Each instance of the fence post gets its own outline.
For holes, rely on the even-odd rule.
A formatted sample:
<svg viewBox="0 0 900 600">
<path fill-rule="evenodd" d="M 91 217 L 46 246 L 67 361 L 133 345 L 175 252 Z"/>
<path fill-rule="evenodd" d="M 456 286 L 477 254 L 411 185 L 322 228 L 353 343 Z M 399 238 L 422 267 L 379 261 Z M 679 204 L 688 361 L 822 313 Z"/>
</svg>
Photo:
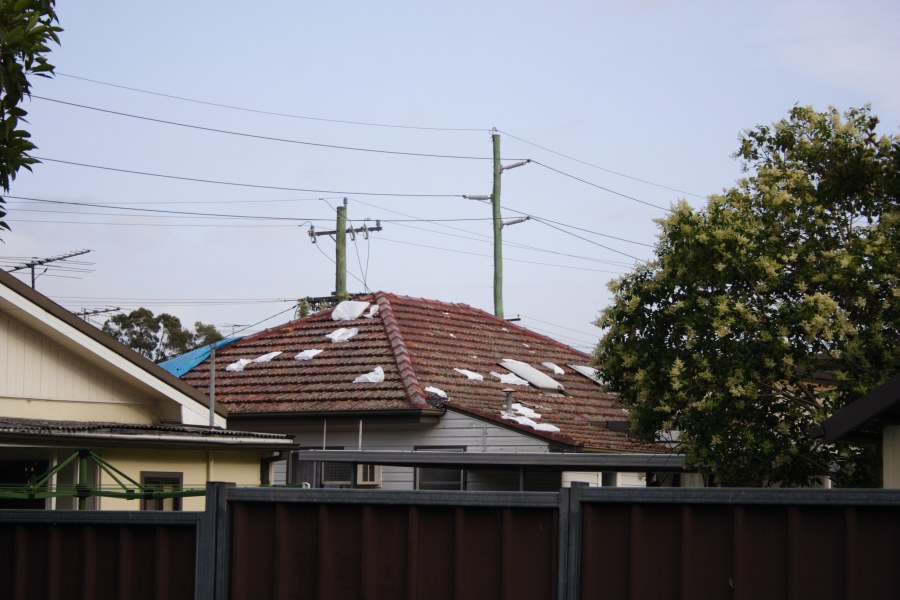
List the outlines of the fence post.
<svg viewBox="0 0 900 600">
<path fill-rule="evenodd" d="M 583 534 L 582 513 L 582 491 L 586 490 L 588 486 L 586 482 L 572 482 L 568 496 L 568 529 L 567 552 L 567 572 L 566 576 L 567 590 L 566 600 L 580 600 L 580 593 L 582 558 L 582 538 Z"/>
<path fill-rule="evenodd" d="M 197 545 L 195 581 L 195 599 L 200 600 L 213 600 L 226 597 L 230 551 L 229 544 L 227 490 L 235 487 L 235 483 L 208 482 L 206 488 L 206 504 L 205 511 L 201 517 L 197 535 Z"/>
<path fill-rule="evenodd" d="M 568 592 L 569 524 L 569 516 L 570 488 L 560 488 L 558 495 L 558 507 L 559 527 L 558 531 L 557 600 L 568 600 L 569 597 Z"/>
</svg>

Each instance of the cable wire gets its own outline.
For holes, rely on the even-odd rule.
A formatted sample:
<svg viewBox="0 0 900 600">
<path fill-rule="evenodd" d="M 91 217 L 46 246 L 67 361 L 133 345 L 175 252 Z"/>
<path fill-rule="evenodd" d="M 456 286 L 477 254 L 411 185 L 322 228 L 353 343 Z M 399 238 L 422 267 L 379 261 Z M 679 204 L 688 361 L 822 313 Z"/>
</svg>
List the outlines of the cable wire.
<svg viewBox="0 0 900 600">
<path fill-rule="evenodd" d="M 503 135 L 548 152 L 593 168 L 635 181 L 668 190 L 703 199 L 707 197 L 701 195 L 636 177 L 600 166 L 551 149 L 533 142 L 529 141 L 505 131 L 498 130 Z"/>
<path fill-rule="evenodd" d="M 555 168 L 535 160 L 532 160 L 531 162 L 544 168 L 556 173 L 591 186 L 613 194 L 636 202 L 668 212 L 671 212 L 671 209 L 645 201 L 600 185 L 578 177 Z"/>
<path fill-rule="evenodd" d="M 431 158 L 474 160 L 493 160 L 493 157 L 436 154 L 347 146 L 321 143 L 273 137 L 208 127 L 172 121 L 128 113 L 49 98 L 32 94 L 32 98 L 107 114 L 121 116 L 156 123 L 209 132 L 262 140 L 333 149 L 395 155 Z M 503 160 L 522 160 L 512 158 Z"/>
<path fill-rule="evenodd" d="M 187 97 L 168 94 L 121 85 L 55 71 L 55 75 L 121 89 L 182 101 L 240 111 L 275 116 L 314 121 L 376 127 L 431 131 L 482 132 L 489 131 L 491 128 L 455 128 L 416 126 L 334 119 L 275 112 L 255 109 L 200 100 Z"/>
<path fill-rule="evenodd" d="M 328 190 L 274 186 L 258 184 L 252 184 L 178 176 L 133 170 L 103 166 L 51 158 L 34 156 L 37 160 L 95 169 L 167 179 L 240 187 L 316 193 L 367 196 L 396 197 L 445 198 L 462 198 L 463 194 L 420 194 L 373 192 L 361 192 L 334 190 Z"/>
</svg>

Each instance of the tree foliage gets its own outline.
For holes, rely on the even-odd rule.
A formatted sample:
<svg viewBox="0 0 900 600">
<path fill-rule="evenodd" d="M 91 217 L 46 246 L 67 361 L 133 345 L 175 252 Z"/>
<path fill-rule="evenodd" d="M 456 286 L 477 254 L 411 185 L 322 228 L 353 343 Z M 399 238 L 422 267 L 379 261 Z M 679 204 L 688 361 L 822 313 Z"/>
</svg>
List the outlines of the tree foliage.
<svg viewBox="0 0 900 600">
<path fill-rule="evenodd" d="M 655 259 L 610 284 L 615 298 L 596 323 L 606 329 L 595 354 L 610 385 L 630 407 L 634 431 L 649 438 L 663 431 L 677 431 L 690 466 L 715 476 L 723 485 L 803 485 L 828 474 L 840 485 L 873 485 L 878 463 L 872 449 L 844 443 L 828 444 L 807 438 L 806 430 L 900 370 L 900 293 L 897 286 L 900 261 L 900 210 L 898 204 L 900 149 L 897 136 L 878 136 L 876 119 L 867 107 L 840 114 L 835 108 L 822 113 L 796 106 L 786 120 L 745 131 L 737 154 L 748 176 L 723 194 L 710 197 L 706 206 L 696 211 L 682 201 L 663 219 Z"/>
<path fill-rule="evenodd" d="M 54 10 L 55 0 L 0 0 L 0 187 L 7 194 L 20 168 L 31 170 L 31 165 L 40 162 L 28 153 L 37 148 L 30 140 L 30 133 L 19 128 L 21 122 L 25 122 L 27 112 L 18 105 L 26 96 L 30 96 L 31 85 L 28 76 L 51 77 L 55 68 L 47 60 L 46 55 L 50 52 L 49 45 L 51 41 L 59 44 L 58 33 L 63 30 L 53 23 L 59 23 Z M 2 219 L 7 214 L 3 208 L 4 200 L 0 196 L 0 229 L 10 229 Z"/>
<path fill-rule="evenodd" d="M 159 362 L 186 352 L 196 347 L 213 343 L 224 338 L 213 325 L 195 322 L 194 333 L 184 328 L 178 318 L 167 313 L 155 315 L 148 308 L 139 308 L 128 314 L 119 314 L 112 317 L 104 323 L 102 330 L 145 357 L 155 362 Z"/>
</svg>

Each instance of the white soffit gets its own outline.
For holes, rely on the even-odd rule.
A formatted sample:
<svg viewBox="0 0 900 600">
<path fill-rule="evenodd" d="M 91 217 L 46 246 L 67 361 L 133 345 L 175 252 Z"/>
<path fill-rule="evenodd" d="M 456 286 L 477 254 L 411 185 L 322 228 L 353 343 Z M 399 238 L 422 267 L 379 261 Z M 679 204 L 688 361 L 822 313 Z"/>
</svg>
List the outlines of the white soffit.
<svg viewBox="0 0 900 600">
<path fill-rule="evenodd" d="M 498 364 L 525 380 L 537 388 L 555 391 L 564 391 L 564 386 L 549 376 L 524 362 L 512 359 L 503 359 Z"/>
</svg>

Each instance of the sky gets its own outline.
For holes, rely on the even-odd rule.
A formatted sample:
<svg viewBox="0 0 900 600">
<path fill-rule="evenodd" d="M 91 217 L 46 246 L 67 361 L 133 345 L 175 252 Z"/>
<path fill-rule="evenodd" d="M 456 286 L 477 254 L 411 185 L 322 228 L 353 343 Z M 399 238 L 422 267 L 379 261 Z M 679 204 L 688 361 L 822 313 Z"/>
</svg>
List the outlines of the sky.
<svg viewBox="0 0 900 600">
<path fill-rule="evenodd" d="M 52 46 L 53 79 L 35 79 L 27 126 L 44 162 L 16 178 L 7 200 L 9 232 L 0 233 L 0 268 L 84 249 L 92 251 L 37 275 L 36 289 L 73 311 L 145 307 L 176 315 L 189 327 L 197 320 L 244 335 L 289 321 L 298 297 L 330 295 L 335 288 L 334 239 L 308 234 L 335 228 L 335 208 L 346 198 L 351 226 L 382 224 L 383 230 L 348 241 L 349 292 L 373 290 L 467 304 L 493 313 L 492 207 L 464 195 L 489 195 L 492 183 L 491 130 L 499 131 L 504 165 L 523 158 L 537 161 L 502 174 L 503 218 L 535 217 L 503 229 L 503 302 L 507 319 L 588 352 L 603 333 L 592 323 L 611 300 L 606 283 L 652 257 L 659 219 L 679 198 L 701 208 L 708 196 L 735 185 L 742 167 L 733 157 L 741 131 L 782 119 L 795 104 L 844 109 L 870 103 L 884 134 L 896 134 L 899 122 L 900 4 L 888 1 L 630 2 L 360 2 L 123 2 L 60 2 L 61 47 Z"/>
</svg>

